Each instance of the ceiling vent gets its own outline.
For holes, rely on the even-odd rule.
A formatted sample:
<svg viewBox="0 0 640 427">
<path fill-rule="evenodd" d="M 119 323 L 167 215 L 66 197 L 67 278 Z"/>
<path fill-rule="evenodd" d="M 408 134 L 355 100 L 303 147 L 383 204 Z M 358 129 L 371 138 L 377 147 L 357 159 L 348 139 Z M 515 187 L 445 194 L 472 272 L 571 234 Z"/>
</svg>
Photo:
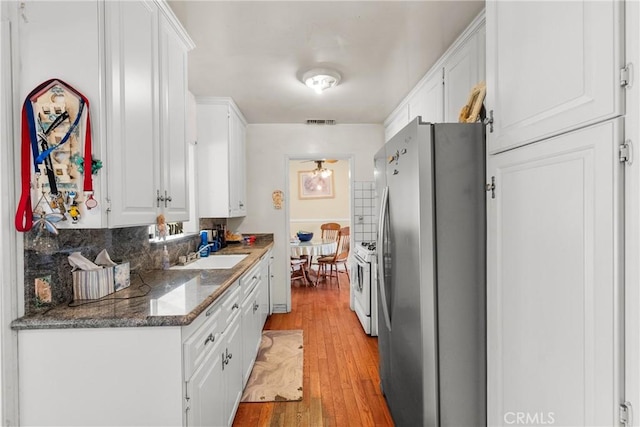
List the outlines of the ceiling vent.
<svg viewBox="0 0 640 427">
<path fill-rule="evenodd" d="M 336 120 L 330 119 L 307 119 L 306 124 L 311 125 L 334 125 L 336 124 Z"/>
</svg>

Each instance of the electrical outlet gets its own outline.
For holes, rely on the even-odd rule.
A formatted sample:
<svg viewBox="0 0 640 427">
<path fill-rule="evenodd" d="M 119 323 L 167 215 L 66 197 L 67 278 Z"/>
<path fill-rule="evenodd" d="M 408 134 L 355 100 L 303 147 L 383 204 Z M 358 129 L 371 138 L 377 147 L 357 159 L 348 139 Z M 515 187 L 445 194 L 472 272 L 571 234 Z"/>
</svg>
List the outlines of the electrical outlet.
<svg viewBox="0 0 640 427">
<path fill-rule="evenodd" d="M 46 276 L 40 277 L 35 279 L 35 293 L 38 303 L 52 303 L 51 282 L 51 275 Z"/>
<path fill-rule="evenodd" d="M 355 221 L 359 224 L 363 224 L 364 222 L 364 216 L 362 215 L 358 215 L 357 217 L 357 221 Z"/>
</svg>

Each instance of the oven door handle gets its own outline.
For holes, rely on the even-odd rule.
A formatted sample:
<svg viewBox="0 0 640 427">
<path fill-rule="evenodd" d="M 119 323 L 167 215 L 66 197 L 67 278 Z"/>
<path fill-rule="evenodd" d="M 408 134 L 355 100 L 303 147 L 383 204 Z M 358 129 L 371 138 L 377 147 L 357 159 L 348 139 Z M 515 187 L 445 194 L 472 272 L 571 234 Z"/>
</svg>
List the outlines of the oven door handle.
<svg viewBox="0 0 640 427">
<path fill-rule="evenodd" d="M 386 293 L 385 272 L 385 266 L 384 259 L 385 255 L 384 246 L 384 233 L 387 231 L 385 227 L 386 222 L 385 220 L 388 213 L 389 186 L 385 186 L 382 194 L 378 226 L 378 231 L 376 251 L 378 259 L 377 265 L 378 271 L 378 282 L 379 290 L 382 300 L 382 305 L 385 322 L 388 330 L 391 331 L 391 323 L 387 297 Z"/>
<path fill-rule="evenodd" d="M 360 293 L 364 292 L 363 291 L 363 281 L 364 279 L 362 271 L 369 263 L 366 261 L 356 252 L 355 255 L 356 270 L 354 274 L 355 282 L 355 290 Z"/>
</svg>

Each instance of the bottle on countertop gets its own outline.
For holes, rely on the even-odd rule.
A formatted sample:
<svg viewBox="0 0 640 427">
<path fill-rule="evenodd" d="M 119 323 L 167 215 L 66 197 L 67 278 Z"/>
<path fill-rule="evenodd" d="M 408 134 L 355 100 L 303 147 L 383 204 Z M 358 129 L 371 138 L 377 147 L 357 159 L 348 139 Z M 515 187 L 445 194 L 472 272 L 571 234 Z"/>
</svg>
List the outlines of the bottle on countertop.
<svg viewBox="0 0 640 427">
<path fill-rule="evenodd" d="M 208 234 L 206 230 L 202 230 L 200 234 L 201 238 L 201 242 L 199 248 L 198 246 L 198 251 L 200 255 L 200 257 L 208 257 L 210 253 L 210 247 L 208 241 Z"/>
<path fill-rule="evenodd" d="M 167 270 L 170 268 L 170 260 L 168 251 L 166 245 L 165 245 L 163 249 L 162 258 L 162 269 Z"/>
</svg>

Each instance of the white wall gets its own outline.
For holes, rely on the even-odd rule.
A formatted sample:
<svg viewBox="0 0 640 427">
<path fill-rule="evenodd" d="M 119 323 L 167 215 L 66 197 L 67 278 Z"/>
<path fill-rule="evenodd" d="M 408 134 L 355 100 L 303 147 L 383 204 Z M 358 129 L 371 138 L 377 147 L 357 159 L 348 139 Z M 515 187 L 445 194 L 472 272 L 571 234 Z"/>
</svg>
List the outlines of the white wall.
<svg viewBox="0 0 640 427">
<path fill-rule="evenodd" d="M 308 158 L 312 157 L 333 158 L 347 158 L 352 156 L 354 160 L 352 172 L 355 181 L 373 181 L 373 155 L 384 144 L 384 127 L 378 124 L 362 125 L 313 126 L 301 124 L 254 124 L 247 127 L 247 216 L 243 219 L 229 220 L 230 227 L 244 233 L 268 232 L 274 234 L 274 278 L 272 292 L 272 304 L 278 307 L 287 304 L 289 289 L 287 274 L 289 255 L 286 218 L 287 204 L 290 196 L 288 184 L 289 158 Z M 274 209 L 272 202 L 272 193 L 276 189 L 285 193 L 285 203 L 281 210 Z"/>
</svg>

